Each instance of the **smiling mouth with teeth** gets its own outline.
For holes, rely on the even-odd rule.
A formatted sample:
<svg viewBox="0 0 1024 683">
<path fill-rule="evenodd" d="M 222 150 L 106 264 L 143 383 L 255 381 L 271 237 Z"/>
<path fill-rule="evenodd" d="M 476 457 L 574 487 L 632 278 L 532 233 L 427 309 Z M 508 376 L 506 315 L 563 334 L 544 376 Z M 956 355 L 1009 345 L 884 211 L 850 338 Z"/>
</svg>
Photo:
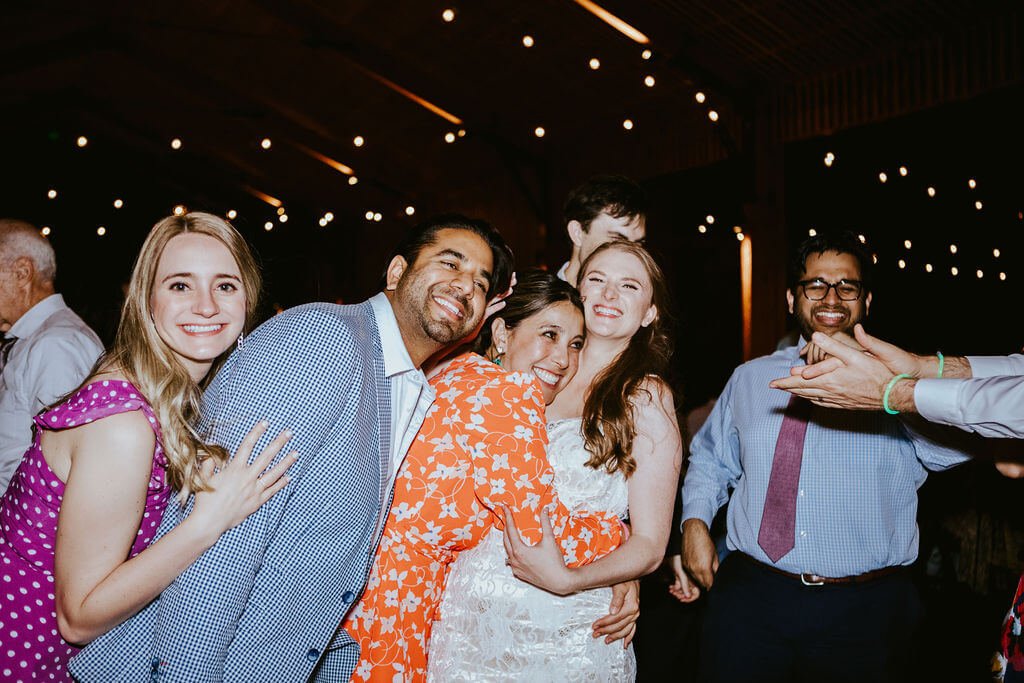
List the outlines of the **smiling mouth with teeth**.
<svg viewBox="0 0 1024 683">
<path fill-rule="evenodd" d="M 621 316 L 621 312 L 619 310 L 605 306 L 595 305 L 593 308 L 594 312 L 600 315 L 610 316 L 614 316 L 616 317 Z"/>
<path fill-rule="evenodd" d="M 433 297 L 433 301 L 443 308 L 449 311 L 458 318 L 463 318 L 464 314 L 460 308 L 453 303 L 445 299 L 438 297 Z"/>
<path fill-rule="evenodd" d="M 554 386 L 558 384 L 558 383 L 562 376 L 540 368 L 534 367 L 532 369 L 535 376 L 546 384 Z"/>
<path fill-rule="evenodd" d="M 214 324 L 210 325 L 181 325 L 181 328 L 186 332 L 192 334 L 200 334 L 214 332 L 218 331 L 225 326 L 222 324 Z"/>
<path fill-rule="evenodd" d="M 847 312 L 843 311 L 829 310 L 819 310 L 814 312 L 814 317 L 819 320 L 828 324 L 833 324 L 838 323 L 846 319 L 848 316 Z"/>
</svg>

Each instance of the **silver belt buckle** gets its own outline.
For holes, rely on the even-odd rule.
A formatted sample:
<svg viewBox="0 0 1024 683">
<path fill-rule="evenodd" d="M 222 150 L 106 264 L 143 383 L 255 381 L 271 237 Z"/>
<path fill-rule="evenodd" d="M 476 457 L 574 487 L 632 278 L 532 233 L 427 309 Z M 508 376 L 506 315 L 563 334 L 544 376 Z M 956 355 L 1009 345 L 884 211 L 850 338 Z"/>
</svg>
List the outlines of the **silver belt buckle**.
<svg viewBox="0 0 1024 683">
<path fill-rule="evenodd" d="M 818 575 L 811 573 L 805 572 L 800 574 L 800 579 L 804 586 L 820 586 L 825 584 L 823 578 Z"/>
</svg>

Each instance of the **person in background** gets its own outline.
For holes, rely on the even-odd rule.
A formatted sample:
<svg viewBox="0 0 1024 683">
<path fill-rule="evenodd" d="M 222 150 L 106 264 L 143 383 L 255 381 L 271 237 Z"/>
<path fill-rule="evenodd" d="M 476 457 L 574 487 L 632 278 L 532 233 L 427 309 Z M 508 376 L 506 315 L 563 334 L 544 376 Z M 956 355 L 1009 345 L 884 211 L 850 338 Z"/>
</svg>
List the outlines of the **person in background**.
<svg viewBox="0 0 1024 683">
<path fill-rule="evenodd" d="M 80 384 L 90 371 L 103 349 L 100 339 L 88 325 L 66 305 L 61 294 L 55 292 L 56 260 L 53 248 L 39 230 L 27 222 L 11 219 L 0 219 L 0 329 L 5 332 L 0 347 L 0 495 L 5 490 L 25 451 L 32 444 L 32 419 L 37 413 Z"/>
<path fill-rule="evenodd" d="M 566 200 L 563 210 L 568 235 L 572 245 L 570 257 L 557 271 L 557 277 L 576 286 L 581 263 L 600 245 L 613 240 L 623 240 L 642 243 L 646 236 L 646 215 L 648 200 L 645 191 L 631 179 L 617 175 L 599 175 L 591 178 L 572 190 Z"/>
<path fill-rule="evenodd" d="M 694 438 L 683 490 L 683 565 L 709 591 L 701 644 L 701 675 L 705 681 L 899 681 L 907 668 L 911 639 L 920 616 L 920 600 L 907 568 L 918 555 L 917 492 L 930 470 L 942 470 L 968 460 L 969 455 L 949 445 L 941 428 L 926 433 L 900 418 L 878 413 L 829 410 L 770 388 L 768 383 L 803 362 L 797 345 L 748 362 L 735 370 L 705 424 Z M 852 233 L 821 233 L 799 245 L 790 272 L 786 299 L 806 341 L 815 333 L 848 333 L 867 315 L 872 299 L 870 254 Z M 727 514 L 728 554 L 720 566 L 708 526 L 734 487 Z"/>
</svg>

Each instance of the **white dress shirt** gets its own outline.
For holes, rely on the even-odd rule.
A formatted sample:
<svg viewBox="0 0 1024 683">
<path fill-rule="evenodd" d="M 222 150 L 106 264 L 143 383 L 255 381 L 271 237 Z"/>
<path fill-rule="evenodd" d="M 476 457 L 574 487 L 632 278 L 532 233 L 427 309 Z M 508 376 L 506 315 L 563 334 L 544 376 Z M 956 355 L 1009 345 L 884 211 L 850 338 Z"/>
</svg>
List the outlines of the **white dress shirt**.
<svg viewBox="0 0 1024 683">
<path fill-rule="evenodd" d="M 917 382 L 914 391 L 915 404 L 919 413 L 929 421 L 954 426 L 992 438 L 1024 438 L 1024 354 L 1015 354 L 1010 356 L 968 357 L 973 377 L 969 379 L 924 379 Z"/>
<path fill-rule="evenodd" d="M 386 491 L 390 492 L 399 468 L 435 397 L 434 389 L 428 382 L 422 371 L 413 364 L 400 333 L 390 301 L 384 293 L 379 293 L 369 300 L 374 312 L 382 344 L 386 376 L 390 383 L 391 401 L 390 468 Z M 383 508 L 381 520 L 385 518 L 388 510 Z"/>
<path fill-rule="evenodd" d="M 17 338 L 0 373 L 0 494 L 4 492 L 32 439 L 32 419 L 38 412 L 78 386 L 84 380 L 103 350 L 101 341 L 82 319 L 67 307 L 61 294 L 54 294 L 37 303 L 13 324 L 6 334 Z"/>
<path fill-rule="evenodd" d="M 567 277 L 567 272 L 570 262 L 566 261 L 559 269 L 556 274 L 556 277 L 561 280 L 568 282 Z"/>
</svg>

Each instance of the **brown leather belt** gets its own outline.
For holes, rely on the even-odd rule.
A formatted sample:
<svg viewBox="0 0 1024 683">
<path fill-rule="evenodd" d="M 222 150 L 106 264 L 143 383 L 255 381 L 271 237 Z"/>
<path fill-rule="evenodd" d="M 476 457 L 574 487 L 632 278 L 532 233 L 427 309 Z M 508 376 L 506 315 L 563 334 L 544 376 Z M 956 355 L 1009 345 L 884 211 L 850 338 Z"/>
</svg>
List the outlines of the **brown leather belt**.
<svg viewBox="0 0 1024 683">
<path fill-rule="evenodd" d="M 742 552 L 735 551 L 730 555 L 735 555 L 749 563 L 770 571 L 798 581 L 808 586 L 833 585 L 844 585 L 865 583 L 906 570 L 908 566 L 898 565 L 885 567 L 856 575 L 841 577 L 825 577 L 810 573 L 799 574 L 786 571 L 768 564 L 761 562 Z"/>
</svg>

